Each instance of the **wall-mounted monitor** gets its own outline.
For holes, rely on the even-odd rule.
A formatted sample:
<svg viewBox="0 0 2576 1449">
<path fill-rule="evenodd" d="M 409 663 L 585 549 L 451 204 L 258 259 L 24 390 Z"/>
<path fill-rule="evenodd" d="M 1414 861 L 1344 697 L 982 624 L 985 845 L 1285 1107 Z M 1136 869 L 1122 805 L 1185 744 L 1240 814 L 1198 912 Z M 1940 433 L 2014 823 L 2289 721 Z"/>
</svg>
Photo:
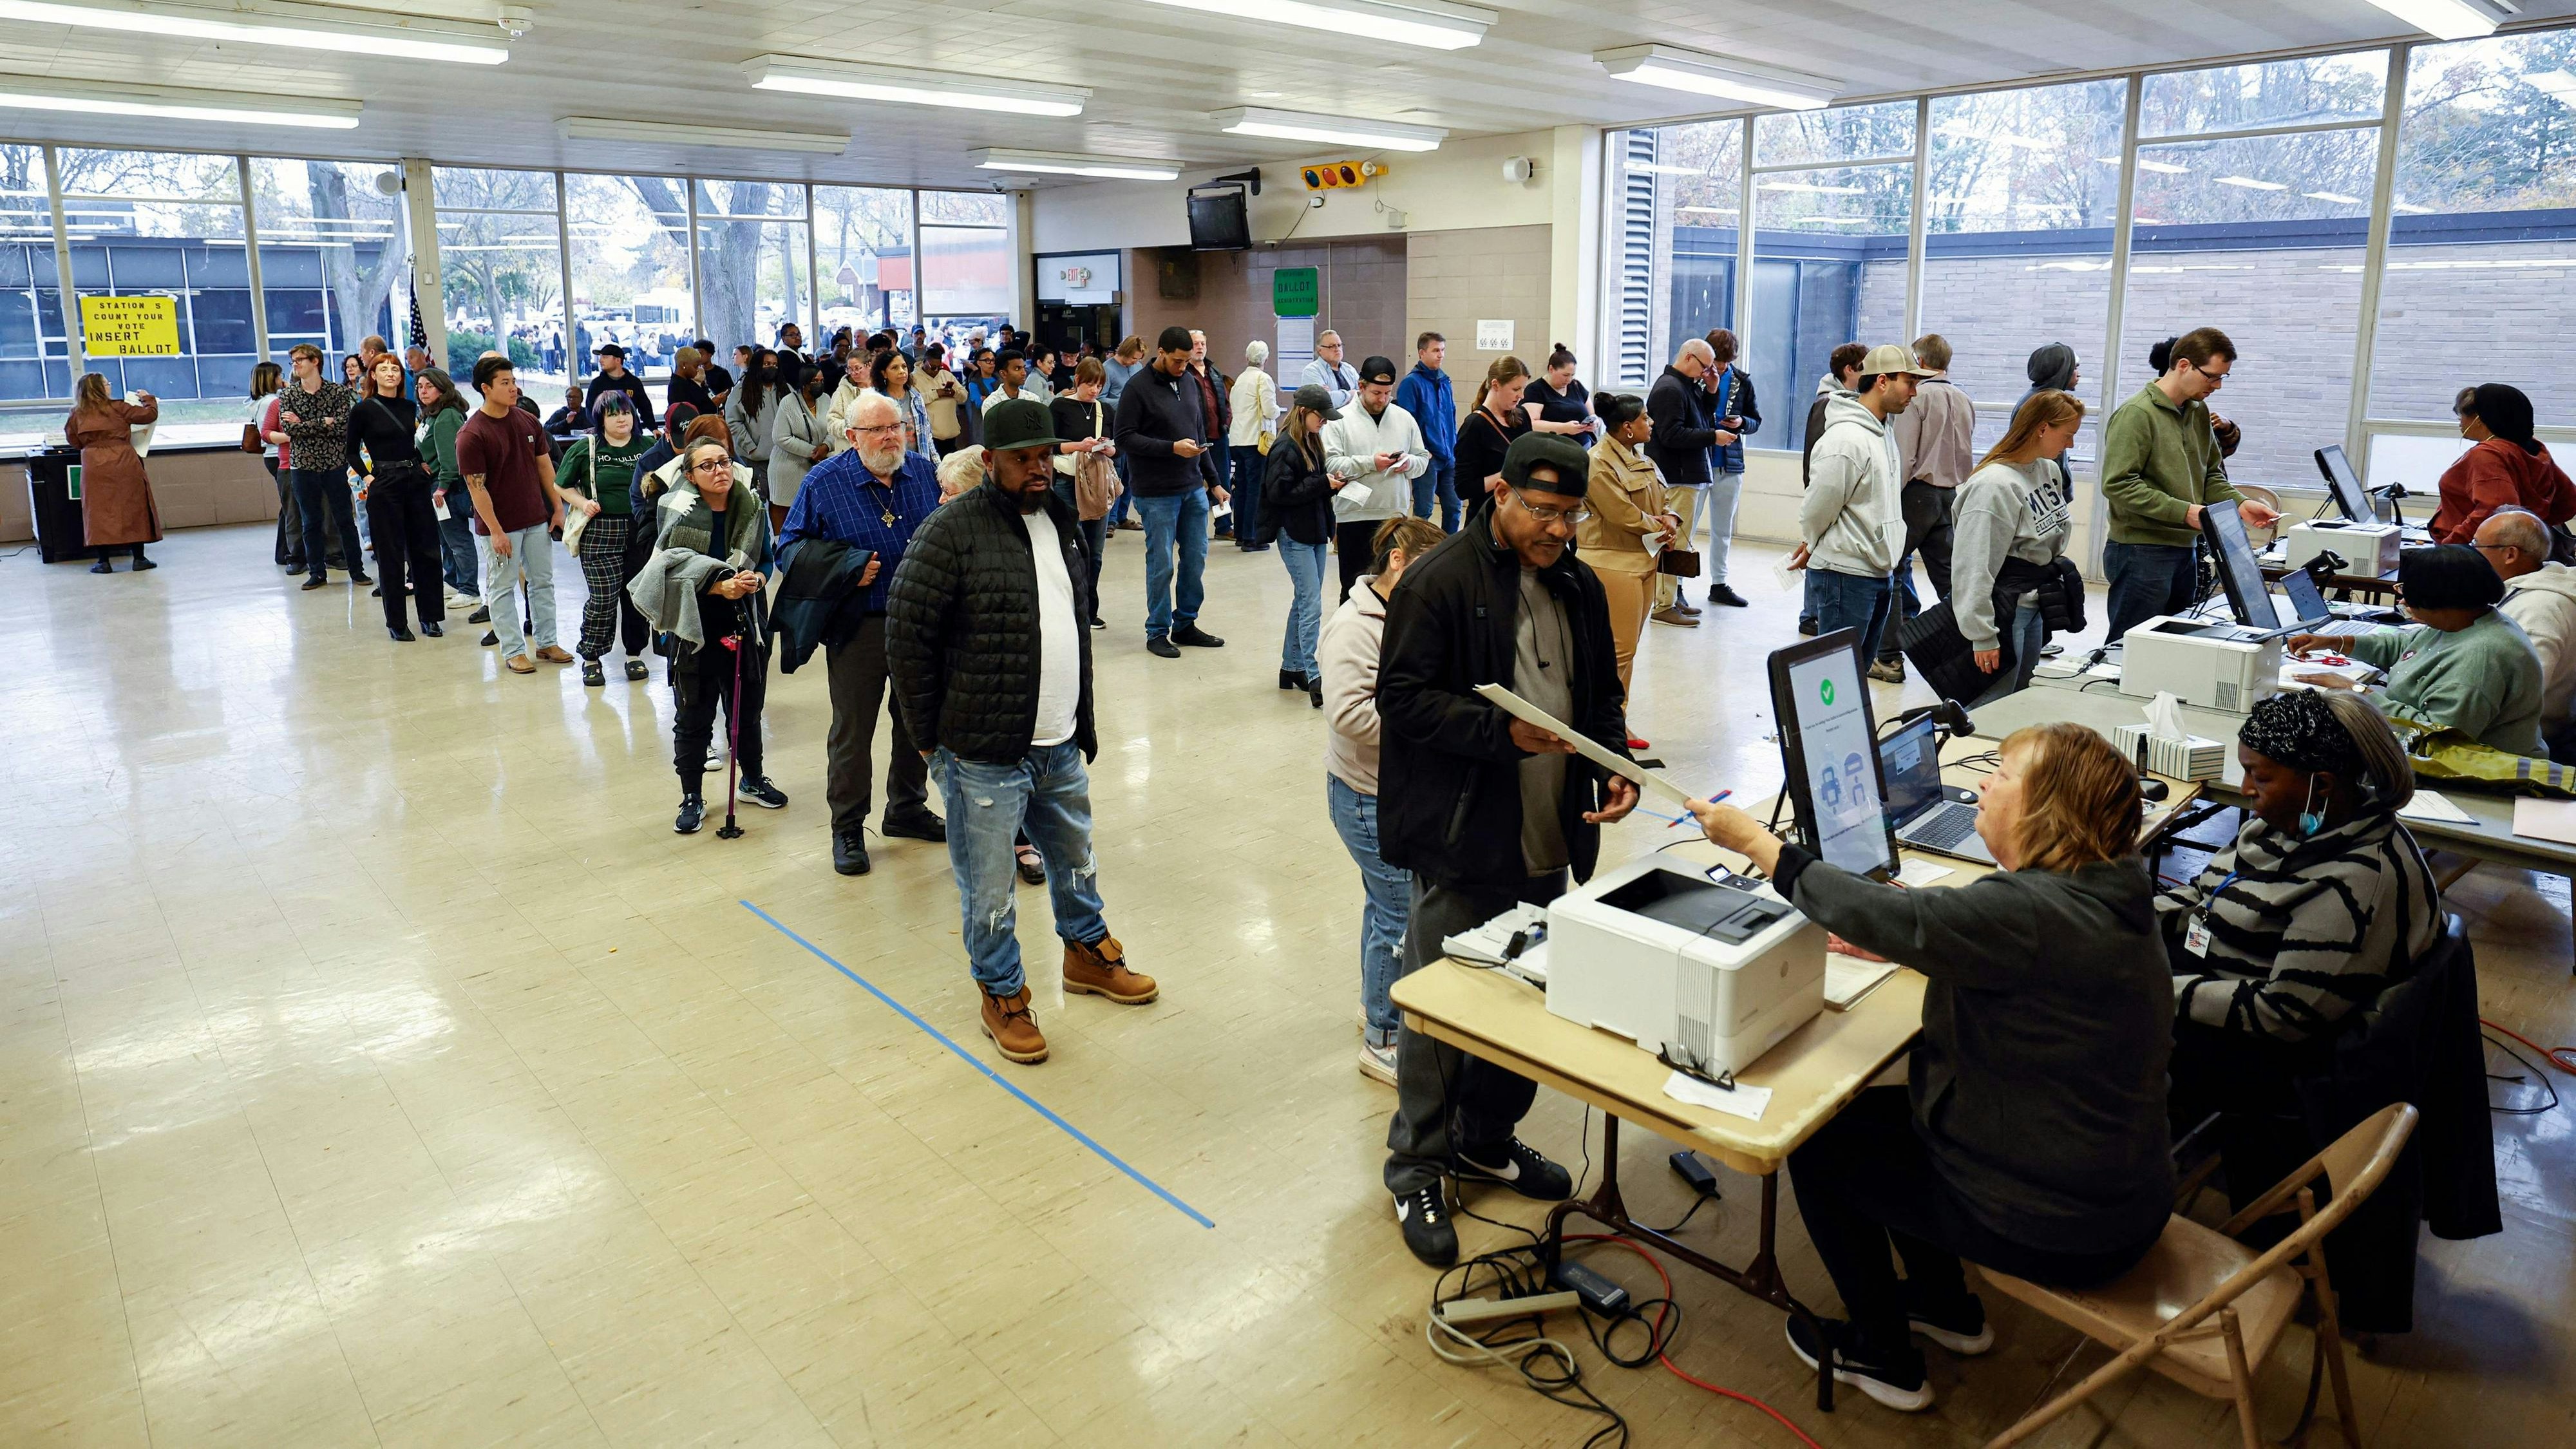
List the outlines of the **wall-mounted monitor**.
<svg viewBox="0 0 2576 1449">
<path fill-rule="evenodd" d="M 1198 251 L 1224 251 L 1249 249 L 1251 245 L 1247 192 L 1239 185 L 1193 189 L 1188 195 L 1187 202 L 1191 249 Z"/>
</svg>

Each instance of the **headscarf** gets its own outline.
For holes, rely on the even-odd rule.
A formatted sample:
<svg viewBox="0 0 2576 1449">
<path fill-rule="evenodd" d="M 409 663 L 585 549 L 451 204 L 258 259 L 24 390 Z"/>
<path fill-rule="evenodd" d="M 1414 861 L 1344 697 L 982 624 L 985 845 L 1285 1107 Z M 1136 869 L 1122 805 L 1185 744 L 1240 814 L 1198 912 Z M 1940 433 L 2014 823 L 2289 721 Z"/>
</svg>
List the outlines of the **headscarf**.
<svg viewBox="0 0 2576 1449">
<path fill-rule="evenodd" d="M 2240 732 L 2240 744 L 2285 767 L 2306 773 L 2329 772 L 2347 780 L 2359 780 L 2369 769 L 2356 743 L 2333 712 L 2323 693 L 2312 688 L 2278 693 L 2256 702 Z"/>
<path fill-rule="evenodd" d="M 2521 447 L 2526 453 L 2537 455 L 2541 449 L 2534 435 L 2535 412 L 2530 399 L 2519 389 L 2507 384 L 2487 383 L 2475 387 L 2472 408 L 2475 416 L 2497 437 Z"/>
<path fill-rule="evenodd" d="M 2399 583 L 2405 604 L 2426 610 L 2492 607 L 2503 599 L 2506 586 L 2479 549 L 2465 543 L 2406 549 L 2400 554 Z"/>
<path fill-rule="evenodd" d="M 2026 373 L 2034 390 L 2071 390 L 2078 363 L 2077 355 L 2071 346 L 2061 343 L 2051 343 L 2034 350 L 2027 363 Z"/>
</svg>

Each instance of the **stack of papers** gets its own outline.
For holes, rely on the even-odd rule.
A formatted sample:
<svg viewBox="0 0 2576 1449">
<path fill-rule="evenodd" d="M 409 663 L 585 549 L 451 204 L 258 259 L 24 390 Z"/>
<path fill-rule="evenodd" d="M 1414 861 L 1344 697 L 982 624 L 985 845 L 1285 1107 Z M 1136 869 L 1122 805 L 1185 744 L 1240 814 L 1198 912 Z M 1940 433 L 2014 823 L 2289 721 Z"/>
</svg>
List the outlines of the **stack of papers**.
<svg viewBox="0 0 2576 1449">
<path fill-rule="evenodd" d="M 1501 966 L 1512 960 L 1508 950 L 1515 933 L 1523 933 L 1541 938 L 1525 948 L 1524 953 L 1543 943 L 1543 928 L 1548 914 L 1545 906 L 1517 902 L 1510 909 L 1481 925 L 1444 938 L 1442 945 L 1447 954 L 1484 966 Z"/>
<path fill-rule="evenodd" d="M 1824 988 L 1826 1007 L 1834 1012 L 1847 1010 L 1893 975 L 1898 968 L 1892 963 L 1866 961 L 1837 954 L 1828 954 L 1826 961 Z"/>
<path fill-rule="evenodd" d="M 2470 826 L 2476 822 L 2471 815 L 2454 802 L 2436 791 L 2417 788 L 2408 803 L 2397 812 L 2401 818 Z M 2522 833 L 2520 812 L 2517 808 L 2516 833 Z"/>
</svg>

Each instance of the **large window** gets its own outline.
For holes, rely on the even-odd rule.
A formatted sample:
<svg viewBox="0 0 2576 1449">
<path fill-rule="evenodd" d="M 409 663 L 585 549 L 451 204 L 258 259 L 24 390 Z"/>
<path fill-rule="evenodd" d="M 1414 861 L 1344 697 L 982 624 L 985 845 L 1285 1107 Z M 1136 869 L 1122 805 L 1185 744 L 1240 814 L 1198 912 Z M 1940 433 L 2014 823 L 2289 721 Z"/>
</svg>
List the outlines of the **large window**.
<svg viewBox="0 0 2576 1449">
<path fill-rule="evenodd" d="M 874 329 L 908 329 L 918 318 L 914 242 L 913 193 L 903 189 L 815 186 L 813 194 L 815 245 L 821 292 L 820 320 L 826 340 L 844 327 L 861 336 Z"/>
<path fill-rule="evenodd" d="M 794 325 L 810 344 L 815 325 L 807 233 L 807 188 L 793 183 L 703 180 L 696 183 L 699 263 L 704 315 L 711 339 L 778 344 L 783 327 Z"/>
<path fill-rule="evenodd" d="M 104 374 L 112 391 L 151 391 L 160 401 L 173 440 L 195 439 L 208 427 L 236 426 L 256 353 L 239 175 L 230 156 L 68 149 L 58 151 L 66 229 L 73 243 L 74 317 L 89 369 Z M 176 351 L 124 354 L 103 335 L 94 337 L 88 307 L 103 298 L 166 298 L 166 315 L 174 327 Z"/>
<path fill-rule="evenodd" d="M 0 144 L 0 402 L 16 403 L 69 397 L 72 376 L 59 290 L 50 197 L 42 152 L 37 146 Z M 13 413 L 0 421 L 0 442 L 18 445 L 35 441 L 51 425 L 52 407 Z"/>
<path fill-rule="evenodd" d="M 667 378 L 676 352 L 698 336 L 682 179 L 571 173 L 564 177 L 565 232 L 571 266 L 573 319 L 591 351 L 611 341 L 626 348 L 626 369 L 657 383 Z M 587 351 L 576 372 L 585 378 L 596 369 Z"/>
<path fill-rule="evenodd" d="M 254 158 L 250 165 L 266 326 L 271 355 L 280 357 L 297 344 L 312 344 L 334 358 L 354 351 L 365 335 L 381 335 L 398 351 L 409 336 L 409 252 L 399 196 L 399 169 L 385 165 Z M 380 183 L 391 175 L 391 191 Z"/>
<path fill-rule="evenodd" d="M 1775 398 L 1796 399 L 1824 374 L 1832 348 L 1847 340 L 1904 341 L 1908 308 L 1908 254 L 1916 137 L 1916 105 L 1900 103 L 1762 116 L 1755 121 L 1754 258 L 1749 361 L 1758 378 L 1779 380 Z M 1785 407 L 1763 435 L 1793 449 L 1804 443 L 1805 410 Z M 1820 166 L 1817 162 L 1871 162 Z"/>
<path fill-rule="evenodd" d="M 974 326 L 995 327 L 1010 316 L 1018 298 L 1008 231 L 1010 198 L 992 193 L 923 192 L 919 232 L 921 304 L 926 325 L 958 338 Z"/>
<path fill-rule="evenodd" d="M 485 351 L 505 351 L 518 371 L 521 387 L 547 408 L 571 376 L 587 376 L 589 348 L 566 336 L 556 176 L 550 172 L 438 167 L 432 173 L 446 319 L 448 368 L 460 386 L 468 387 L 473 364 Z"/>
<path fill-rule="evenodd" d="M 1649 384 L 1687 338 L 1734 324 L 1742 198 L 1743 128 L 1740 122 L 1714 122 L 1627 133 L 1610 151 L 1615 217 L 1605 242 L 1622 274 L 1630 279 L 1615 326 L 1611 359 L 1594 375 L 1631 389 Z"/>
</svg>

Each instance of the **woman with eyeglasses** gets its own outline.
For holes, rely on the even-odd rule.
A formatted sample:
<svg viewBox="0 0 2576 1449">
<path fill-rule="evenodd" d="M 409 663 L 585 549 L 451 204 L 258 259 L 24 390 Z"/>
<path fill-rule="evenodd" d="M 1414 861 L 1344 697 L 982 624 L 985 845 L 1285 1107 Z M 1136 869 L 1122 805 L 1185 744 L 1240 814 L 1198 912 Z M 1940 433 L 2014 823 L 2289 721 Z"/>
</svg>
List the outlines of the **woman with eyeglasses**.
<svg viewBox="0 0 2576 1449">
<path fill-rule="evenodd" d="M 690 443 L 675 464 L 680 474 L 657 504 L 656 554 L 638 582 L 649 619 L 673 638 L 674 763 L 684 795 L 673 827 L 678 834 L 697 833 L 705 814 L 703 789 L 719 707 L 723 708 L 739 772 L 739 795 L 764 808 L 783 809 L 790 801 L 762 772 L 761 721 L 769 653 L 765 585 L 773 561 L 767 508 L 743 482 L 748 475 L 713 438 Z M 718 562 L 671 558 L 672 550 Z M 693 622 L 700 640 L 686 641 Z"/>
</svg>

